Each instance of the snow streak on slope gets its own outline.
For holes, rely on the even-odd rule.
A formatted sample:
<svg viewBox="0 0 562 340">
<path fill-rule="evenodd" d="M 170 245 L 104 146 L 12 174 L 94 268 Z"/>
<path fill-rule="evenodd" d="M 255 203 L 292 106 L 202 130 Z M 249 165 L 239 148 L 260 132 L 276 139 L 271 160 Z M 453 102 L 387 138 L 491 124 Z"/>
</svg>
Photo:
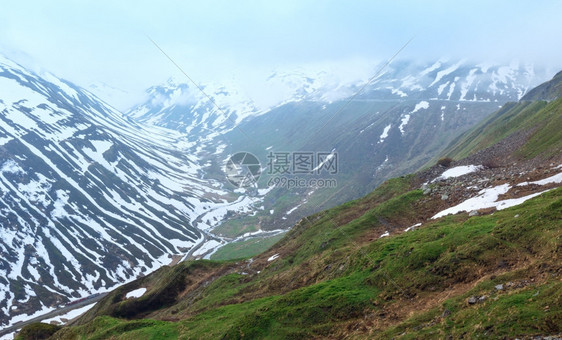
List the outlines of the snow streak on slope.
<svg viewBox="0 0 562 340">
<path fill-rule="evenodd" d="M 439 71 L 436 76 L 434 80 L 429 86 L 430 87 L 431 87 L 437 83 L 445 76 L 450 74 L 459 68 L 459 67 L 463 62 L 461 61 L 451 66 L 446 69 Z"/>
<path fill-rule="evenodd" d="M 203 140 L 209 140 L 230 131 L 242 121 L 267 113 L 274 108 L 290 103 L 305 101 L 323 102 L 327 104 L 350 97 L 355 94 L 381 66 L 371 65 L 363 70 L 362 75 L 345 79 L 337 75 L 337 70 L 317 67 L 278 70 L 262 81 L 263 93 L 258 98 L 253 98 L 231 79 L 221 84 L 204 83 L 199 85 L 218 104 L 220 110 L 203 94 L 192 85 L 172 79 L 165 84 L 148 89 L 146 102 L 130 110 L 127 115 L 139 121 L 186 132 Z M 536 73 L 532 65 L 521 66 L 516 63 L 506 66 L 502 65 L 476 66 L 465 61 L 450 62 L 441 60 L 427 65 L 404 61 L 396 62 L 386 68 L 361 92 L 356 101 L 364 100 L 438 100 L 476 102 L 498 101 L 503 102 L 519 98 L 531 84 L 537 83 Z"/>
<path fill-rule="evenodd" d="M 194 86 L 180 83 L 171 78 L 166 84 L 153 87 L 147 90 L 148 101 L 130 111 L 129 115 L 139 121 L 150 125 L 167 127 L 191 134 L 209 134 L 213 136 L 218 133 L 230 130 L 243 119 L 250 115 L 259 114 L 257 107 L 233 84 L 229 86 L 209 84 L 201 85 L 202 90 L 213 98 L 214 103 L 209 100 L 207 96 Z"/>
<path fill-rule="evenodd" d="M 390 124 L 386 126 L 385 127 L 382 133 L 379 137 L 379 139 L 378 143 L 382 143 L 388 137 L 388 133 L 392 125 Z"/>
<path fill-rule="evenodd" d="M 220 84 L 211 83 L 199 84 L 205 95 L 192 84 L 182 83 L 172 78 L 167 83 L 149 88 L 146 102 L 130 110 L 127 115 L 139 121 L 150 124 L 175 129 L 193 135 L 197 134 L 211 138 L 229 131 L 245 119 L 263 114 L 274 108 L 287 103 L 308 100 L 330 102 L 351 96 L 357 90 L 356 86 L 364 81 L 365 74 L 352 81 L 345 81 L 336 76 L 325 71 L 315 71 L 298 69 L 290 71 L 278 70 L 263 80 L 263 93 L 258 97 L 253 98 L 238 84 L 230 80 Z M 211 97 L 212 101 L 207 96 Z"/>
<path fill-rule="evenodd" d="M 204 240 L 195 220 L 219 207 L 224 212 L 223 191 L 218 183 L 202 180 L 201 166 L 193 151 L 195 144 L 176 131 L 136 123 L 100 101 L 95 96 L 50 74 L 39 76 L 4 58 L 0 60 L 0 326 L 24 316 L 122 283 L 170 262 L 169 254 L 184 254 L 197 243 Z"/>
<path fill-rule="evenodd" d="M 440 61 L 427 65 L 418 65 L 406 62 L 400 62 L 390 66 L 388 71 L 372 83 L 369 96 L 371 97 L 378 92 L 377 97 L 388 99 L 393 98 L 397 99 L 401 97 L 415 99 L 448 100 L 476 102 L 517 100 L 525 93 L 530 86 L 535 85 L 549 76 L 540 71 L 536 71 L 532 64 L 520 65 L 517 61 L 507 65 L 474 65 L 462 60 L 457 62 Z M 391 89 L 387 93 L 383 89 Z"/>
</svg>

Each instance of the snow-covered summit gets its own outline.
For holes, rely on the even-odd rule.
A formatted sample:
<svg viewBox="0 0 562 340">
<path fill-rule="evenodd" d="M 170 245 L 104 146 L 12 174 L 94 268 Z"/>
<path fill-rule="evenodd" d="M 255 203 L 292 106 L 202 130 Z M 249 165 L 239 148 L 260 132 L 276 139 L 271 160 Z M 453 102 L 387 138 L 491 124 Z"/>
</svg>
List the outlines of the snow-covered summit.
<svg viewBox="0 0 562 340">
<path fill-rule="evenodd" d="M 416 63 L 408 61 L 396 61 L 382 69 L 382 64 L 363 66 L 360 70 L 350 69 L 349 75 L 333 66 L 315 67 L 298 67 L 291 69 L 278 69 L 253 84 L 253 89 L 245 88 L 242 83 L 232 78 L 227 81 L 198 83 L 198 88 L 187 79 L 175 78 L 166 83 L 146 89 L 146 102 L 129 110 L 128 115 L 143 122 L 166 127 L 193 134 L 224 133 L 231 130 L 243 120 L 264 114 L 276 107 L 290 102 L 309 101 L 331 103 L 359 94 L 356 100 L 425 100 L 455 102 L 495 102 L 516 101 L 532 86 L 543 80 L 542 74 L 531 65 L 514 62 L 509 65 L 493 64 L 475 64 L 465 61 L 447 61 L 442 59 L 431 63 Z"/>
</svg>

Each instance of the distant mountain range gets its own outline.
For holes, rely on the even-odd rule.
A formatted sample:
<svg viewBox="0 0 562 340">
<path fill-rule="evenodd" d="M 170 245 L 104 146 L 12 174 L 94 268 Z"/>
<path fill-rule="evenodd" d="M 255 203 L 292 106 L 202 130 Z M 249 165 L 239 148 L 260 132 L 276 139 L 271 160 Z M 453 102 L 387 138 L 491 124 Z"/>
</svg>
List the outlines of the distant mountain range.
<svg viewBox="0 0 562 340">
<path fill-rule="evenodd" d="M 146 92 L 146 102 L 131 109 L 127 114 L 140 121 L 191 133 L 195 131 L 203 134 L 207 131 L 225 132 L 243 120 L 263 114 L 288 103 L 307 101 L 330 103 L 350 97 L 359 91 L 365 84 L 370 75 L 366 74 L 363 80 L 343 82 L 338 78 L 323 71 L 307 71 L 302 69 L 297 71 L 275 71 L 263 81 L 263 87 L 272 92 L 271 99 L 265 104 L 261 102 L 261 98 L 250 98 L 239 85 L 232 81 L 227 84 L 198 84 L 198 88 L 187 80 L 170 79 L 166 84 L 149 88 Z M 439 61 L 426 65 L 402 61 L 393 64 L 382 71 L 361 94 L 359 98 L 367 99 L 406 100 L 424 99 L 469 102 L 502 102 L 519 99 L 529 87 L 538 83 L 545 75 L 536 75 L 533 65 L 521 65 L 514 63 L 508 66 L 503 65 L 481 64 L 474 65 L 463 61 L 453 62 Z M 210 96 L 221 109 L 216 108 L 209 98 Z"/>
</svg>

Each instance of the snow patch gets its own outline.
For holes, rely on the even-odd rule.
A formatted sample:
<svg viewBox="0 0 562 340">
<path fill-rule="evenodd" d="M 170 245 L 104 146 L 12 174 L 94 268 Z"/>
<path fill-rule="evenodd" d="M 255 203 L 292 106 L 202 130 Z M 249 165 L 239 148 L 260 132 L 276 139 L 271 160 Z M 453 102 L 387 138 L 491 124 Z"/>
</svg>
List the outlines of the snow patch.
<svg viewBox="0 0 562 340">
<path fill-rule="evenodd" d="M 410 119 L 410 115 L 408 114 L 406 114 L 401 120 L 401 124 L 399 125 L 399 129 L 402 135 L 405 133 L 404 128 L 408 123 Z"/>
<path fill-rule="evenodd" d="M 432 181 L 433 182 L 434 182 L 440 179 L 456 178 L 467 174 L 481 170 L 483 168 L 482 166 L 468 165 L 466 166 L 459 166 L 446 170 L 443 174 Z"/>
<path fill-rule="evenodd" d="M 64 208 L 68 203 L 69 197 L 68 193 L 63 190 L 57 190 L 56 192 L 57 196 L 57 200 L 54 203 L 54 208 L 52 212 L 51 213 L 51 217 L 56 218 L 63 218 L 69 215 L 67 213 Z"/>
<path fill-rule="evenodd" d="M 83 307 L 75 309 L 64 314 L 51 318 L 42 320 L 41 322 L 44 323 L 50 323 L 55 322 L 60 324 L 64 324 L 69 321 L 74 319 L 83 314 L 92 308 L 97 303 L 93 303 Z"/>
<path fill-rule="evenodd" d="M 445 83 L 440 85 L 438 88 L 437 93 L 438 91 L 438 96 L 440 96 L 445 88 L 449 85 L 450 82 L 448 81 Z"/>
<path fill-rule="evenodd" d="M 560 173 L 553 176 L 540 180 L 529 182 L 523 182 L 516 185 L 519 186 L 524 186 L 533 184 L 540 185 L 544 185 L 552 183 L 562 183 L 562 173 Z"/>
<path fill-rule="evenodd" d="M 476 78 L 475 72 L 479 69 L 473 69 L 471 70 L 470 70 L 465 82 L 462 84 L 461 91 L 461 95 L 459 100 L 464 101 L 462 100 L 466 100 L 465 98 L 472 84 Z"/>
<path fill-rule="evenodd" d="M 13 332 L 0 336 L 0 340 L 13 340 L 15 337 L 15 332 Z"/>
<path fill-rule="evenodd" d="M 447 100 L 451 100 L 451 97 L 455 89 L 456 84 L 454 82 L 450 84 L 449 90 L 447 94 Z M 455 80 L 456 82 L 456 77 Z"/>
<path fill-rule="evenodd" d="M 10 159 L 3 163 L 1 170 L 0 168 L 0 172 L 3 173 L 21 174 L 25 174 L 25 172 L 14 160 Z"/>
<path fill-rule="evenodd" d="M 388 136 L 389 131 L 391 127 L 391 123 L 384 128 L 382 133 L 379 138 L 379 142 L 377 143 L 382 143 Z"/>
<path fill-rule="evenodd" d="M 200 248 L 191 255 L 196 256 L 201 256 L 212 250 L 220 245 L 220 242 L 219 242 L 215 240 L 211 240 L 207 242 Z"/>
<path fill-rule="evenodd" d="M 140 288 L 136 289 L 127 293 L 125 297 L 128 299 L 131 298 L 138 298 L 144 295 L 147 289 L 145 288 Z"/>
<path fill-rule="evenodd" d="M 425 69 L 421 72 L 420 71 L 420 76 L 424 76 L 429 73 L 441 67 L 442 66 L 442 62 L 441 61 L 437 61 L 431 66 Z"/>
<path fill-rule="evenodd" d="M 335 153 L 335 149 L 332 149 L 331 153 L 328 155 L 327 155 L 325 159 L 312 170 L 314 172 L 318 171 L 323 168 L 325 164 L 329 162 L 333 157 L 334 159 Z"/>
<path fill-rule="evenodd" d="M 501 210 L 518 205 L 549 190 L 547 190 L 518 198 L 505 200 L 501 201 L 497 201 L 498 197 L 508 192 L 511 187 L 509 184 L 503 184 L 498 186 L 481 190 L 478 196 L 468 199 L 457 205 L 444 210 L 435 215 L 430 219 L 436 219 L 451 214 L 456 214 L 460 212 L 466 212 L 489 208 L 496 208 L 497 210 Z"/>
<path fill-rule="evenodd" d="M 411 112 L 412 114 L 420 110 L 421 109 L 428 109 L 429 107 L 429 102 L 425 101 L 422 101 L 417 104 L 416 105 L 413 111 Z"/>
<path fill-rule="evenodd" d="M 289 215 L 293 212 L 298 208 L 300 207 L 300 204 L 291 209 L 286 212 L 286 215 Z"/>
<path fill-rule="evenodd" d="M 267 261 L 270 262 L 276 260 L 278 257 L 279 259 L 279 254 L 274 254 L 273 256 L 269 257 Z"/>
<path fill-rule="evenodd" d="M 404 232 L 407 232 L 413 230 L 418 227 L 422 225 L 422 223 L 418 223 L 416 224 L 415 224 L 405 229 Z"/>
<path fill-rule="evenodd" d="M 459 61 L 459 62 L 442 71 L 439 71 L 437 74 L 435 80 L 428 86 L 430 87 L 434 85 L 440 81 L 443 77 L 457 70 L 464 61 Z"/>
<path fill-rule="evenodd" d="M 404 92 L 399 89 L 391 89 L 391 93 L 394 94 L 396 94 L 400 96 L 401 97 L 407 97 L 408 95 Z"/>
</svg>

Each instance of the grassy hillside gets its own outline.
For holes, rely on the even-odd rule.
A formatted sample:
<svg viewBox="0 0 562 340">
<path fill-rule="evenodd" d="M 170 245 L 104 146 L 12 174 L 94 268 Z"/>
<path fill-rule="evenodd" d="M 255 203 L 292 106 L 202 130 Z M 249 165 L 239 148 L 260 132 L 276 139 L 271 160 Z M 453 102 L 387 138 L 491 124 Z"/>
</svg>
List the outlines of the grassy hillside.
<svg viewBox="0 0 562 340">
<path fill-rule="evenodd" d="M 239 241 L 230 243 L 222 247 L 210 257 L 215 260 L 226 260 L 238 258 L 249 257 L 256 255 L 270 248 L 284 236 L 282 235 L 278 235 L 267 237 L 258 237 L 247 240 Z"/>
<path fill-rule="evenodd" d="M 532 334 L 551 334 L 562 331 L 560 252 L 562 209 L 562 189 L 553 190 L 519 206 L 484 216 L 457 215 L 430 222 L 416 230 L 378 239 L 379 235 L 388 228 L 413 224 L 423 210 L 430 209 L 434 202 L 417 190 L 409 190 L 416 178 L 410 177 L 389 181 L 367 197 L 321 213 L 304 220 L 269 251 L 249 261 L 222 262 L 208 261 L 187 262 L 164 268 L 152 275 L 117 289 L 72 326 L 55 333 L 55 339 L 219 338 L 238 338 L 367 337 L 384 338 L 401 335 L 407 338 L 441 338 L 446 334 L 471 338 L 484 335 L 499 337 Z M 148 292 L 139 299 L 123 300 L 125 293 L 139 287 L 148 287 Z M 468 304 L 467 298 L 486 296 L 480 303 Z M 280 254 L 276 261 L 266 261 L 272 254 Z"/>
<path fill-rule="evenodd" d="M 446 155 L 454 159 L 461 159 L 475 152 L 485 149 L 514 134 L 521 134 L 523 138 L 528 138 L 522 147 L 515 150 L 516 155 L 528 159 L 541 155 L 548 157 L 562 152 L 562 98 L 549 103 L 543 101 L 531 102 L 509 103 L 472 131 L 464 136 L 445 151 Z"/>
</svg>

